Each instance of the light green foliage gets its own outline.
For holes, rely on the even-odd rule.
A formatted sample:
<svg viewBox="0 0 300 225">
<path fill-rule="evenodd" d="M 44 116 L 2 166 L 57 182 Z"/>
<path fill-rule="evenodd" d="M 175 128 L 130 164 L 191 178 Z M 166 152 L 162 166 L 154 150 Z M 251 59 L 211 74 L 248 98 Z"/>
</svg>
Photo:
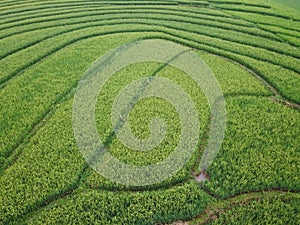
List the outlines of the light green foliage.
<svg viewBox="0 0 300 225">
<path fill-rule="evenodd" d="M 43 122 L 44 126 L 39 131 L 30 141 L 23 150 L 16 162 L 1 174 L 0 179 L 0 187 L 1 191 L 0 198 L 0 224 L 6 224 L 13 221 L 19 216 L 37 208 L 63 193 L 76 187 L 76 184 L 85 163 L 83 158 L 77 147 L 73 136 L 71 119 L 72 113 L 72 102 L 70 99 L 66 104 L 59 106 L 54 114 L 50 119 Z"/>
<path fill-rule="evenodd" d="M 16 35 L 12 37 L 8 37 L 0 40 L 0 47 L 1 51 L 0 56 L 1 59 L 19 50 L 21 50 L 34 43 L 55 35 L 65 30 L 65 28 L 63 27 L 56 27 L 54 28 L 47 28 L 43 33 L 39 30 L 34 31 L 23 34 Z"/>
<path fill-rule="evenodd" d="M 298 173 L 300 169 L 300 156 L 299 151 L 300 145 L 299 141 L 300 125 L 300 113 L 296 110 L 287 108 L 284 106 L 274 102 L 269 99 L 249 97 L 243 97 L 227 100 L 227 128 L 224 143 L 217 157 L 212 164 L 208 171 L 211 176 L 211 180 L 204 186 L 211 192 L 219 196 L 224 197 L 231 196 L 240 192 L 254 191 L 267 189 L 278 188 L 293 190 L 299 190 L 300 184 Z"/>
<path fill-rule="evenodd" d="M 208 203 L 211 202 L 211 197 L 199 189 L 197 185 L 191 183 L 185 185 L 173 187 L 169 189 L 165 190 L 125 193 L 123 192 L 113 192 L 97 190 L 79 190 L 65 199 L 59 200 L 45 209 L 40 211 L 38 215 L 35 215 L 30 219 L 24 222 L 24 224 L 47 224 L 72 223 L 75 221 L 80 224 L 86 223 L 101 224 L 153 224 L 170 222 L 179 219 L 185 219 L 193 217 L 203 210 Z"/>
<path fill-rule="evenodd" d="M 300 102 L 299 89 L 300 86 L 295 84 L 298 84 L 300 80 L 299 74 L 289 70 L 273 64 L 266 62 L 261 61 L 247 56 L 242 56 L 239 54 L 233 53 L 212 47 L 208 47 L 191 41 L 184 41 L 181 43 L 188 45 L 225 57 L 227 57 L 243 65 L 247 66 L 247 68 L 252 69 L 254 73 L 260 76 L 270 83 L 271 86 L 275 87 L 279 91 L 281 95 L 290 100 L 294 102 L 298 103 Z M 178 40 L 177 38 L 173 40 Z"/>
<path fill-rule="evenodd" d="M 119 159 L 127 163 L 144 165 L 156 163 L 167 157 L 176 146 L 180 130 L 180 121 L 171 105 L 161 100 L 154 99 L 150 100 L 144 100 L 140 102 L 134 108 L 130 117 L 131 128 L 138 137 L 145 138 L 150 134 L 148 125 L 150 120 L 155 117 L 159 117 L 164 119 L 168 126 L 169 131 L 163 142 L 158 147 L 148 152 L 141 152 L 133 151 L 126 147 L 116 138 L 112 140 L 110 145 L 111 153 Z M 133 81 L 142 77 L 152 74 L 160 65 L 151 63 L 142 63 L 129 66 L 115 74 L 106 84 L 100 94 L 96 109 L 98 128 L 98 132 L 102 140 L 107 140 L 110 136 L 113 130 L 111 123 L 111 111 L 114 100 L 121 90 L 124 87 Z M 225 95 L 237 95 L 241 94 L 258 95 L 269 95 L 269 92 L 250 74 L 234 63 L 210 54 L 200 53 L 198 54 L 208 65 L 212 70 L 218 80 Z M 192 81 L 190 77 L 177 69 L 167 66 L 156 74 L 156 76 L 167 78 L 175 82 L 187 92 L 192 98 L 198 110 L 200 123 L 200 132 L 202 134 L 207 124 L 208 118 L 208 107 L 204 95 L 196 84 Z M 90 187 L 98 187 L 105 186 L 117 188 L 117 187 L 101 177 L 95 171 L 88 180 Z M 179 174 L 164 184 L 169 184 L 188 177 L 190 169 L 189 164 L 184 173 Z"/>
<path fill-rule="evenodd" d="M 113 140 L 110 146 L 113 155 L 118 158 L 118 159 L 130 164 L 145 165 L 157 163 L 169 155 L 175 148 L 179 139 L 181 126 L 180 119 L 177 114 L 175 108 L 169 103 L 167 101 L 155 98 L 149 98 L 138 102 L 134 107 L 130 115 L 129 121 L 132 131 L 138 138 L 145 139 L 150 136 L 149 126 L 150 120 L 156 117 L 163 119 L 166 123 L 168 130 L 165 138 L 161 144 L 156 148 L 146 152 L 138 151 L 133 151 L 122 144 L 120 140 L 116 139 Z M 111 111 L 113 103 L 121 89 L 133 81 L 144 76 L 148 76 L 162 65 L 157 64 L 151 64 L 147 66 L 143 65 L 134 65 L 115 75 L 112 81 L 107 82 L 106 88 L 103 89 L 103 96 L 100 92 L 100 98 L 97 104 L 96 112 L 98 116 L 97 121 L 99 125 L 98 128 L 103 140 L 106 140 L 109 135 L 113 130 L 111 122 Z M 185 82 L 185 85 L 181 85 L 192 97 L 197 106 L 201 127 L 198 128 L 202 134 L 208 120 L 208 108 L 205 97 L 197 85 L 191 82 L 186 82 L 185 79 L 189 79 L 188 76 L 175 69 L 165 68 L 160 72 L 154 76 L 160 76 L 160 74 L 170 74 L 169 78 L 171 79 L 178 78 L 181 84 Z M 105 132 L 109 129 L 109 133 Z M 126 74 L 133 74 L 129 76 Z M 102 118 L 106 118 L 106 121 Z"/>
<path fill-rule="evenodd" d="M 0 122 L 1 129 L 0 138 L 1 138 L 0 153 L 1 157 L 6 157 L 12 150 L 22 139 L 27 132 L 56 104 L 73 88 L 74 88 L 87 67 L 91 63 L 96 59 L 98 54 L 104 53 L 111 48 L 127 41 L 131 37 L 130 36 L 117 38 L 109 37 L 103 37 L 101 46 L 98 40 L 90 43 L 82 42 L 82 45 L 74 45 L 60 51 L 50 57 L 37 65 L 27 70 L 22 75 L 17 77 L 14 81 L 0 90 L 1 103 L 0 108 L 1 115 Z"/>
<path fill-rule="evenodd" d="M 275 1 L 279 3 L 288 7 L 290 8 L 288 9 L 293 9 L 298 10 L 299 13 L 300 9 L 300 5 L 299 1 L 295 0 L 268 0 L 271 1 Z"/>
<path fill-rule="evenodd" d="M 277 34 L 277 36 L 281 38 L 287 42 L 294 45 L 295 46 L 300 47 L 300 42 L 299 40 L 300 36 L 300 32 L 298 31 L 286 29 L 282 27 L 280 27 L 269 25 L 259 25 L 260 28 L 264 30 L 272 32 Z"/>
<path fill-rule="evenodd" d="M 150 136 L 149 121 L 155 117 L 163 119 L 167 126 L 167 133 L 162 143 L 150 151 L 134 151 L 127 147 L 118 139 L 114 136 L 112 140 L 110 140 L 113 129 L 111 122 L 111 112 L 114 101 L 122 89 L 133 81 L 140 78 L 151 75 L 154 76 L 167 78 L 178 84 L 192 99 L 198 111 L 200 125 L 199 129 L 200 133 L 200 138 L 204 132 L 209 116 L 209 111 L 205 96 L 193 80 L 188 75 L 173 67 L 167 66 L 156 72 L 155 71 L 164 65 L 156 63 L 139 63 L 127 67 L 115 74 L 105 85 L 100 93 L 96 108 L 98 134 L 102 140 L 109 140 L 108 144 L 111 154 L 123 162 L 135 165 L 147 165 L 157 163 L 164 159 L 175 149 L 179 139 L 181 130 L 181 125 L 180 120 L 173 106 L 164 100 L 153 98 L 144 99 L 136 104 L 130 114 L 129 120 L 132 131 L 139 138 L 145 139 Z M 164 183 L 165 186 L 183 179 L 189 179 L 191 163 L 173 178 Z M 88 184 L 92 187 L 102 187 L 107 181 L 94 172 L 89 179 Z M 107 182 L 111 186 L 116 187 L 115 183 Z"/>
<path fill-rule="evenodd" d="M 258 15 L 254 13 L 248 13 L 238 12 L 234 11 L 229 13 L 238 17 L 246 20 L 249 21 L 260 24 L 273 25 L 278 26 L 283 28 L 287 28 L 294 31 L 300 32 L 299 24 L 300 22 L 296 21 L 294 21 L 282 18 L 277 18 L 272 16 L 262 15 Z"/>
<path fill-rule="evenodd" d="M 277 88 L 282 95 L 286 98 L 299 103 L 300 101 L 300 78 L 299 74 L 280 67 L 278 66 L 273 65 L 269 63 L 257 61 L 248 58 L 244 60 L 248 64 L 260 74 L 267 80 Z"/>
<path fill-rule="evenodd" d="M 224 58 L 218 57 L 218 56 L 200 52 L 199 55 L 208 65 L 211 69 L 216 77 L 222 89 L 225 96 L 228 95 L 248 94 L 251 95 L 270 95 L 270 93 L 262 83 L 258 81 L 255 77 L 248 72 L 239 65 L 229 61 Z"/>
</svg>

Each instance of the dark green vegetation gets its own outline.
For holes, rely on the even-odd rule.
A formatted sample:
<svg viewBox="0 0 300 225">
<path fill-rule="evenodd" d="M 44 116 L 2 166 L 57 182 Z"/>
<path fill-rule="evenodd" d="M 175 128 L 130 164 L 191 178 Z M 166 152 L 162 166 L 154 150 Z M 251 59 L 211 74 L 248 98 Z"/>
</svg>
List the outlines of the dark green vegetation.
<svg viewBox="0 0 300 225">
<path fill-rule="evenodd" d="M 207 0 L 124 1 L 100 0 L 88 1 L 74 0 L 54 1 L 20 0 L 1 0 L 0 5 L 0 219 L 0 224 L 64 224 L 68 223 L 141 224 L 169 223 L 179 220 L 192 221 L 196 223 L 238 223 L 242 219 L 248 224 L 259 223 L 297 224 L 299 220 L 300 160 L 300 40 L 300 13 L 274 1 L 230 0 Z M 159 63 L 148 62 L 131 65 L 118 72 L 106 84 L 96 104 L 96 116 L 99 135 L 104 139 L 108 138 L 112 131 L 110 116 L 111 107 L 120 90 L 134 80 L 158 71 L 153 75 L 170 79 L 182 87 L 191 97 L 198 111 L 200 123 L 199 129 L 201 142 L 191 161 L 178 174 L 162 183 L 146 187 L 126 187 L 112 182 L 100 176 L 87 165 L 76 144 L 72 128 L 72 107 L 75 90 L 86 69 L 101 55 L 123 44 L 142 39 L 164 39 L 190 47 L 209 65 L 222 89 L 226 100 L 227 114 L 227 127 L 225 139 L 216 159 L 207 170 L 210 178 L 205 184 L 196 184 L 190 175 L 202 154 L 206 131 L 209 126 L 209 108 L 204 94 L 187 74 L 171 66 L 162 67 Z M 173 107 L 165 101 L 152 98 L 138 102 L 130 116 L 132 130 L 141 139 L 149 136 L 148 123 L 153 116 L 161 116 L 169 126 L 165 140 L 154 151 L 138 154 L 125 147 L 118 139 L 112 138 L 108 144 L 114 157 L 128 163 L 142 165 L 159 162 L 172 152 L 179 134 L 180 122 Z"/>
</svg>

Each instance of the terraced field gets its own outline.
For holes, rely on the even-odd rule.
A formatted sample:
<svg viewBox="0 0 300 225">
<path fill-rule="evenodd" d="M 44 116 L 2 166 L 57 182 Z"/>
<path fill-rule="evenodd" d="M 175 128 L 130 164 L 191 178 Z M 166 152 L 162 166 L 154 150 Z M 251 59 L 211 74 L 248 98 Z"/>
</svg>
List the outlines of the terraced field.
<svg viewBox="0 0 300 225">
<path fill-rule="evenodd" d="M 144 0 L 42 0 L 1 0 L 0 5 L 0 210 L 0 224 L 215 224 L 299 224 L 300 218 L 300 22 L 300 11 L 271 0 L 164 0 L 160 1 Z M 173 105 L 163 99 L 154 97 L 141 99 L 133 108 L 128 119 L 133 133 L 139 139 L 147 139 L 152 135 L 148 125 L 153 117 L 160 117 L 168 127 L 163 141 L 151 151 L 135 151 L 121 142 L 115 134 L 111 119 L 112 109 L 119 93 L 134 81 L 146 76 L 170 80 L 189 95 L 197 111 L 199 122 L 197 148 L 188 161 L 176 174 L 159 183 L 137 186 L 120 184 L 100 175 L 89 166 L 77 145 L 73 124 L 73 106 L 77 88 L 84 74 L 99 57 L 120 46 L 145 40 L 160 41 L 177 44 L 184 47 L 206 63 L 214 75 L 224 95 L 226 106 L 226 131 L 222 145 L 215 159 L 203 168 L 197 166 L 206 154 L 205 149 L 212 124 L 211 108 L 204 90 L 184 71 L 168 63 L 148 61 L 134 63 L 116 72 L 103 86 L 94 109 L 97 132 L 112 156 L 125 163 L 137 166 L 157 164 L 171 155 L 178 142 L 182 121 Z M 201 182 L 195 181 L 199 173 L 206 174 L 206 180 Z"/>
</svg>

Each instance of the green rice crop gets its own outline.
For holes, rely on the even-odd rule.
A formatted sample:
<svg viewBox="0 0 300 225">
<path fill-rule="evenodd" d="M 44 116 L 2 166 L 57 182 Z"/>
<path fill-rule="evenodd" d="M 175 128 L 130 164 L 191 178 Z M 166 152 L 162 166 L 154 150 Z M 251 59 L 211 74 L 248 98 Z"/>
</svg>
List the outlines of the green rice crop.
<svg viewBox="0 0 300 225">
<path fill-rule="evenodd" d="M 227 100 L 227 116 L 228 121 L 227 134 L 222 148 L 209 170 L 212 175 L 210 180 L 205 186 L 210 192 L 223 197 L 231 196 L 240 192 L 244 192 L 271 189 L 299 190 L 300 182 L 297 172 L 300 168 L 299 159 L 299 143 L 298 139 L 300 131 L 300 115 L 298 110 L 287 108 L 269 99 L 252 97 L 240 97 Z"/>
<path fill-rule="evenodd" d="M 300 159 L 299 151 L 300 117 L 300 43 L 300 13 L 272 0 L 165 0 L 159 1 L 143 0 L 65 0 L 61 1 L 15 0 L 2 0 L 0 4 L 0 205 L 0 224 L 87 224 L 160 224 L 178 222 L 193 224 L 238 224 L 242 221 L 247 224 L 295 224 L 299 221 Z M 168 127 L 166 135 L 160 144 L 150 151 L 143 152 L 133 150 L 125 145 L 115 134 L 111 119 L 112 107 L 121 90 L 136 80 L 149 75 L 170 80 L 183 89 L 194 103 L 198 114 L 199 124 L 199 137 L 197 146 L 190 160 L 176 174 L 160 183 L 143 186 L 122 185 L 100 175 L 88 165 L 76 143 L 72 125 L 72 109 L 77 86 L 85 73 L 95 60 L 109 51 L 127 43 L 148 39 L 168 41 L 183 45 L 206 63 L 217 80 L 225 98 L 227 119 L 224 141 L 214 161 L 206 168 L 207 180 L 200 184 L 194 177 L 200 173 L 199 163 L 204 155 L 212 123 L 211 110 L 204 92 L 189 75 L 175 67 L 157 62 L 143 62 L 129 65 L 118 71 L 105 83 L 95 106 L 95 120 L 98 134 L 114 157 L 124 163 L 138 166 L 151 165 L 163 161 L 174 151 L 181 133 L 181 120 L 173 105 L 165 100 L 153 97 L 141 100 L 133 108 L 128 119 L 133 134 L 140 139 L 146 139 L 151 135 L 149 125 L 154 116 L 163 119 Z"/>
<path fill-rule="evenodd" d="M 258 193 L 253 193 L 249 195 L 243 195 L 239 196 L 226 200 L 222 200 L 215 204 L 215 208 L 213 208 L 206 213 L 208 214 L 203 214 L 198 218 L 192 219 L 189 224 L 193 225 L 200 224 L 228 224 L 226 223 L 235 224 L 240 224 L 241 221 L 246 224 L 260 223 L 277 224 L 297 224 L 299 220 L 299 197 L 300 197 L 298 193 L 289 193 L 285 192 L 279 193 L 270 191 L 272 192 Z M 264 218 L 263 221 L 257 221 L 257 218 Z"/>
</svg>

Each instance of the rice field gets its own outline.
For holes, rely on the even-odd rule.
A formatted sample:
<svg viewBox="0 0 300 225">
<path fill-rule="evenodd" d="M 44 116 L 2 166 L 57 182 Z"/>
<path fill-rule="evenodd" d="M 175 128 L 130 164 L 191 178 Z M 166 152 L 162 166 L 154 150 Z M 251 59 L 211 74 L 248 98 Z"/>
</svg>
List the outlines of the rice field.
<svg viewBox="0 0 300 225">
<path fill-rule="evenodd" d="M 129 0 L 61 0 L 1 0 L 0 5 L 0 212 L 0 224 L 242 224 L 279 224 L 299 224 L 300 218 L 300 21 L 300 13 L 293 0 L 287 4 L 272 0 Z M 179 86 L 191 99 L 197 111 L 199 139 L 195 150 L 186 164 L 172 176 L 159 183 L 137 186 L 121 184 L 99 174 L 88 164 L 78 146 L 73 127 L 73 110 L 76 92 L 83 76 L 98 58 L 113 50 L 130 43 L 141 42 L 150 40 L 176 44 L 184 47 L 206 63 L 214 75 L 223 93 L 226 106 L 226 129 L 223 142 L 214 160 L 205 168 L 206 180 L 200 183 L 194 178 L 202 172 L 198 167 L 208 142 L 208 134 L 212 126 L 211 108 L 205 92 L 186 72 L 168 63 L 147 61 L 134 63 L 119 70 L 107 81 L 100 92 L 94 109 L 97 132 L 112 156 L 127 164 L 141 166 L 156 164 L 171 155 L 179 141 L 182 122 L 174 106 L 163 99 L 154 97 L 141 99 L 133 108 L 128 118 L 132 133 L 141 140 L 151 137 L 149 126 L 153 117 L 160 117 L 168 127 L 161 143 L 150 151 L 135 151 L 120 141 L 114 131 L 111 116 L 115 101 L 122 90 L 133 82 L 147 76 L 157 79 L 167 79 Z"/>
</svg>

